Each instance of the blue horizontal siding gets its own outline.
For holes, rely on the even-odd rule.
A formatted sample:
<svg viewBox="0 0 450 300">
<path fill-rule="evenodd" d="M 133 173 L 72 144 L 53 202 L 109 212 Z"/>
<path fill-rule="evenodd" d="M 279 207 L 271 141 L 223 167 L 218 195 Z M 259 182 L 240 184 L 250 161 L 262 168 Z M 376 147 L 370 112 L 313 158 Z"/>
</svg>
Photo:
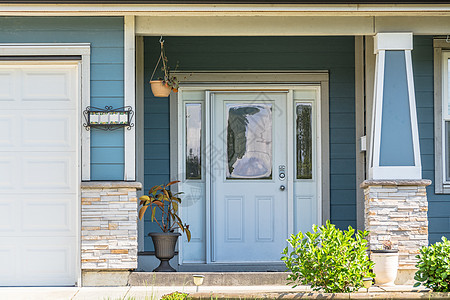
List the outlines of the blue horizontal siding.
<svg viewBox="0 0 450 300">
<path fill-rule="evenodd" d="M 330 75 L 330 131 L 331 207 L 331 221 L 339 227 L 356 226 L 355 139 L 354 41 L 354 37 L 165 37 L 166 52 L 171 68 L 178 62 L 178 70 L 206 71 L 267 70 L 328 70 Z M 167 99 L 153 98 L 149 84 L 144 87 L 145 139 L 145 179 L 144 186 L 147 191 L 152 185 L 168 182 L 170 169 L 169 154 L 169 105 Z M 145 51 L 144 74 L 145 83 L 149 81 L 159 53 L 159 37 L 145 37 L 144 42 Z M 145 222 L 145 233 L 157 229 L 155 224 Z M 146 240 L 145 249 L 150 251 L 153 247 Z"/>
<path fill-rule="evenodd" d="M 91 43 L 91 106 L 103 107 L 107 105 L 118 107 L 123 106 L 123 21 L 123 17 L 0 17 L 0 43 Z M 91 128 L 91 180 L 122 180 L 124 171 L 123 142 L 123 130 L 104 132 Z"/>
<path fill-rule="evenodd" d="M 433 38 L 429 36 L 414 36 L 414 49 L 412 52 L 414 79 L 416 98 L 420 145 L 423 178 L 432 180 L 433 184 L 427 188 L 427 194 L 429 209 L 428 213 L 429 223 L 429 242 L 434 243 L 440 240 L 442 235 L 450 239 L 450 195 L 441 195 L 435 194 L 434 180 L 435 176 L 434 161 L 435 161 L 434 150 L 434 92 L 433 49 Z"/>
<path fill-rule="evenodd" d="M 92 106 L 100 108 L 105 108 L 105 106 L 122 107 L 123 105 L 123 97 L 91 97 L 91 106 Z M 119 131 L 116 132 L 120 132 L 120 129 Z"/>
</svg>

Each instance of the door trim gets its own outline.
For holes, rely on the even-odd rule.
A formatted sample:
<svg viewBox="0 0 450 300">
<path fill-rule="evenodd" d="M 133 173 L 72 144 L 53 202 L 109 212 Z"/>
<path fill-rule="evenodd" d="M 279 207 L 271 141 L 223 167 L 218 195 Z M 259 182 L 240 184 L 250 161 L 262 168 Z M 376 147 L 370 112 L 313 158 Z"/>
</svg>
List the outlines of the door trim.
<svg viewBox="0 0 450 300">
<path fill-rule="evenodd" d="M 180 87 L 186 90 L 202 89 L 206 91 L 243 91 L 259 90 L 288 91 L 306 85 L 319 85 L 320 87 L 320 120 L 319 127 L 321 156 L 318 160 L 321 166 L 321 175 L 319 179 L 322 187 L 320 196 L 322 223 L 325 223 L 330 217 L 329 154 L 329 75 L 327 71 L 291 72 L 175 72 L 181 83 Z M 172 93 L 170 97 L 170 145 L 171 143 L 170 156 L 171 165 L 170 176 L 171 180 L 177 180 L 179 172 L 179 161 L 180 163 L 179 151 L 182 146 L 178 135 L 183 117 L 179 108 L 178 98 L 177 94 Z M 206 262 L 211 264 L 211 251 L 210 238 L 208 238 L 206 244 Z M 212 234 L 210 214 L 208 213 L 206 217 L 206 233 L 209 237 Z M 206 198 L 209 199 L 211 194 L 210 187 L 211 183 L 206 178 Z M 208 92 L 206 93 L 205 111 L 209 112 L 210 108 L 210 104 L 208 100 L 210 96 Z M 182 243 L 180 243 L 178 262 L 182 264 Z M 210 135 L 209 126 L 206 126 L 206 144 L 208 144 Z M 206 210 L 211 211 L 210 201 L 206 201 Z M 209 124 L 208 112 L 205 124 Z M 288 229 L 293 228 L 289 223 Z M 206 159 L 210 156 L 206 152 Z M 289 221 L 293 224 L 293 219 Z"/>
</svg>

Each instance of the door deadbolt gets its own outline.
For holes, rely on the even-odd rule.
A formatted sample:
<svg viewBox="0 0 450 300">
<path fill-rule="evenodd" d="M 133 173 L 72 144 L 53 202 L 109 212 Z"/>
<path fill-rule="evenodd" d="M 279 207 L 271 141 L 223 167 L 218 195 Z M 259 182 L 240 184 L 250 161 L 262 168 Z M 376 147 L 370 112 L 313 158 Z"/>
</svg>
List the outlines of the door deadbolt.
<svg viewBox="0 0 450 300">
<path fill-rule="evenodd" d="M 286 175 L 285 173 L 285 169 L 286 169 L 285 165 L 280 165 L 279 168 L 279 179 L 281 180 L 285 180 Z"/>
</svg>

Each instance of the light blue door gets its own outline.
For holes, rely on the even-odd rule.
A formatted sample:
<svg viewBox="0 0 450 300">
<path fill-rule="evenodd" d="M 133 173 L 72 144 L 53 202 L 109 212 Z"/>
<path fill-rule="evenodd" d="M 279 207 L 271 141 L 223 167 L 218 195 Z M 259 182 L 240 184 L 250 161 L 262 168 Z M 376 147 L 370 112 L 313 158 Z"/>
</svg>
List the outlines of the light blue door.
<svg viewBox="0 0 450 300">
<path fill-rule="evenodd" d="M 288 235 L 288 210 L 285 169 L 287 164 L 286 127 L 286 111 L 287 93 L 279 92 L 213 92 L 211 96 L 212 110 L 211 121 L 212 125 L 211 146 L 211 223 L 212 230 L 211 261 L 219 263 L 248 262 L 280 262 L 280 253 L 285 246 Z"/>
</svg>

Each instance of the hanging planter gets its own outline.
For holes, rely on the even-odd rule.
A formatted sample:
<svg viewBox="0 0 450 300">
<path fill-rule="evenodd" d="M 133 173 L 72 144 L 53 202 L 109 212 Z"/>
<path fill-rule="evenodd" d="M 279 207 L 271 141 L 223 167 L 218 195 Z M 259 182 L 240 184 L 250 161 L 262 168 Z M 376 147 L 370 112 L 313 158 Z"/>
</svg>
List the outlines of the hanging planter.
<svg viewBox="0 0 450 300">
<path fill-rule="evenodd" d="M 172 88 L 166 85 L 163 81 L 164 80 L 151 80 L 150 83 L 152 92 L 155 97 L 167 97 L 169 96 L 172 89 Z"/>
<path fill-rule="evenodd" d="M 152 92 L 155 97 L 168 97 L 171 91 L 178 92 L 178 88 L 179 84 L 177 78 L 170 74 L 170 68 L 168 65 L 168 60 L 165 54 L 164 45 L 164 41 L 161 36 L 160 40 L 160 44 L 161 50 L 160 55 L 151 77 L 150 81 Z M 153 80 L 154 75 L 161 61 L 162 61 L 162 66 L 161 70 L 162 70 L 164 74 L 164 78 L 158 78 L 158 80 Z"/>
</svg>

